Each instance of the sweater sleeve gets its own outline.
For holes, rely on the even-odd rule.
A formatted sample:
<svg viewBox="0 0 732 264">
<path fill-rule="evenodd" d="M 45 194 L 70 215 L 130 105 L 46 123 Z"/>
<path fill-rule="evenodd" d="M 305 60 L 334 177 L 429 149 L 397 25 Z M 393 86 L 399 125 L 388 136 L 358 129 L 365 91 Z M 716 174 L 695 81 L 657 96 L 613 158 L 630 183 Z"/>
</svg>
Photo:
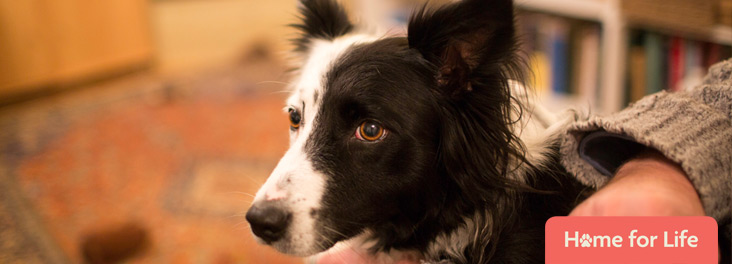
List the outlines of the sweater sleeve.
<svg viewBox="0 0 732 264">
<path fill-rule="evenodd" d="M 638 144 L 656 149 L 681 166 L 700 195 L 706 214 L 720 220 L 730 216 L 730 191 L 732 180 L 732 59 L 714 65 L 701 84 L 692 90 L 674 93 L 662 92 L 647 96 L 618 113 L 607 116 L 597 116 L 571 124 L 561 140 L 562 163 L 580 182 L 598 189 L 606 184 L 611 174 L 624 162 L 638 152 Z"/>
</svg>

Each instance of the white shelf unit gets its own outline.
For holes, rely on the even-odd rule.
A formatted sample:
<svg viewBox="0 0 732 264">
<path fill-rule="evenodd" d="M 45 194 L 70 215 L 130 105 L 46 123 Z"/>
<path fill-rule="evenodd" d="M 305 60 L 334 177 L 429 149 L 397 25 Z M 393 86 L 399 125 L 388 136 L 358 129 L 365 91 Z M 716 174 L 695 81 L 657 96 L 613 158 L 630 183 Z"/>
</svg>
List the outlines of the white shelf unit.
<svg viewBox="0 0 732 264">
<path fill-rule="evenodd" d="M 602 63 L 600 67 L 599 84 L 596 101 L 591 103 L 596 113 L 607 114 L 618 111 L 622 108 L 626 92 L 624 88 L 627 52 L 627 41 L 629 29 L 628 23 L 624 17 L 621 6 L 621 0 L 516 0 L 516 6 L 520 9 L 552 14 L 570 18 L 593 21 L 600 23 L 602 27 L 602 39 L 600 51 L 600 59 Z M 709 30 L 707 40 L 713 42 L 726 45 L 732 45 L 732 27 L 719 25 Z"/>
<path fill-rule="evenodd" d="M 711 29 L 710 33 L 711 37 L 711 41 L 714 42 L 727 45 L 732 46 L 732 26 L 718 25 L 715 26 L 715 27 Z"/>
</svg>

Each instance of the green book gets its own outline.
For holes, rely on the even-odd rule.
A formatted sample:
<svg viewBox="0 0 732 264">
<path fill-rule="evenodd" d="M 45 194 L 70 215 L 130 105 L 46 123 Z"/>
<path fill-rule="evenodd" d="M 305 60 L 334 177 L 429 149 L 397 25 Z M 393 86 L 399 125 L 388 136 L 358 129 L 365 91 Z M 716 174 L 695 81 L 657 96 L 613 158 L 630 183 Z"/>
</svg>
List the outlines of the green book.
<svg viewBox="0 0 732 264">
<path fill-rule="evenodd" d="M 655 33 L 647 32 L 645 35 L 644 42 L 646 61 L 646 94 L 651 94 L 663 90 L 663 81 L 665 68 L 663 58 L 664 54 L 663 47 L 663 37 L 660 35 Z"/>
</svg>

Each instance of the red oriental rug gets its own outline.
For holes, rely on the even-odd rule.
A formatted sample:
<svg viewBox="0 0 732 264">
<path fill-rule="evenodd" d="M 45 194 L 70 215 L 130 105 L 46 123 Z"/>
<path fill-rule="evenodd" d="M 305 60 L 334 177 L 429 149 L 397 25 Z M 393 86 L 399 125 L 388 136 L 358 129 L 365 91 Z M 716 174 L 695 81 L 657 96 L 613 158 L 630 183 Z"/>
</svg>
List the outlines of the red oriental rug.
<svg viewBox="0 0 732 264">
<path fill-rule="evenodd" d="M 282 79 L 282 68 L 268 63 L 214 70 L 192 77 L 169 80 L 148 76 L 132 76 L 113 82 L 0 110 L 0 263 L 83 263 L 82 246 L 91 234 L 132 223 L 145 234 L 145 246 L 125 263 L 302 263 L 300 259 L 287 257 L 254 242 L 244 215 L 255 192 L 287 148 L 288 121 L 281 109 L 284 103 L 283 83 L 262 81 Z"/>
</svg>

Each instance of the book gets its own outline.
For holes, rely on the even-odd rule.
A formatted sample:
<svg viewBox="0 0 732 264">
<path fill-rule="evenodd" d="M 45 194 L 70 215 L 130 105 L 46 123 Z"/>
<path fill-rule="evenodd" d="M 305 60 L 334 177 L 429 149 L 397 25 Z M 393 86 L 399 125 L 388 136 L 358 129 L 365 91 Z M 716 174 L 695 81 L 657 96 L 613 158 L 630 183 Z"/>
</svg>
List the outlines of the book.
<svg viewBox="0 0 732 264">
<path fill-rule="evenodd" d="M 628 65 L 629 78 L 628 79 L 628 91 L 626 94 L 628 95 L 627 102 L 634 102 L 642 98 L 646 93 L 647 79 L 646 81 L 647 73 L 646 74 L 647 66 L 647 57 L 643 39 L 644 37 L 642 33 L 637 32 L 630 38 L 631 44 L 630 42 Z"/>
<path fill-rule="evenodd" d="M 569 90 L 569 25 L 567 21 L 560 19 L 553 19 L 546 23 L 548 36 L 548 51 L 551 68 L 550 75 L 551 88 L 552 92 L 562 94 L 567 93 Z"/>
<path fill-rule="evenodd" d="M 663 56 L 664 58 L 664 40 L 661 35 L 649 32 L 644 35 L 643 44 L 644 45 L 646 60 L 645 69 L 646 77 L 645 76 L 646 84 L 645 94 L 650 94 L 664 90 L 664 81 L 663 81 L 665 66 Z"/>
<path fill-rule="evenodd" d="M 529 84 L 534 87 L 537 94 L 542 95 L 547 93 L 550 89 L 550 65 L 548 57 L 543 51 L 534 51 L 530 56 L 529 66 L 532 72 L 531 77 Z"/>
<path fill-rule="evenodd" d="M 701 43 L 696 41 L 688 39 L 684 41 L 684 64 L 685 62 L 684 68 L 685 76 L 692 72 L 702 70 L 703 72 L 703 63 L 702 59 L 703 55 Z"/>
<path fill-rule="evenodd" d="M 704 46 L 704 68 L 707 69 L 714 64 L 720 60 L 721 54 L 721 46 L 713 43 L 705 43 Z"/>
<path fill-rule="evenodd" d="M 681 88 L 680 85 L 682 79 L 684 75 L 685 64 L 684 59 L 685 59 L 684 50 L 684 39 L 675 36 L 670 38 L 668 53 L 668 89 L 671 91 L 677 91 Z"/>
<path fill-rule="evenodd" d="M 600 27 L 596 24 L 587 24 L 581 28 L 579 33 L 581 41 L 579 50 L 576 51 L 571 55 L 579 57 L 579 64 L 576 68 L 579 70 L 574 72 L 577 78 L 577 96 L 584 102 L 596 102 L 596 96 L 598 88 L 599 67 L 600 55 Z"/>
</svg>

